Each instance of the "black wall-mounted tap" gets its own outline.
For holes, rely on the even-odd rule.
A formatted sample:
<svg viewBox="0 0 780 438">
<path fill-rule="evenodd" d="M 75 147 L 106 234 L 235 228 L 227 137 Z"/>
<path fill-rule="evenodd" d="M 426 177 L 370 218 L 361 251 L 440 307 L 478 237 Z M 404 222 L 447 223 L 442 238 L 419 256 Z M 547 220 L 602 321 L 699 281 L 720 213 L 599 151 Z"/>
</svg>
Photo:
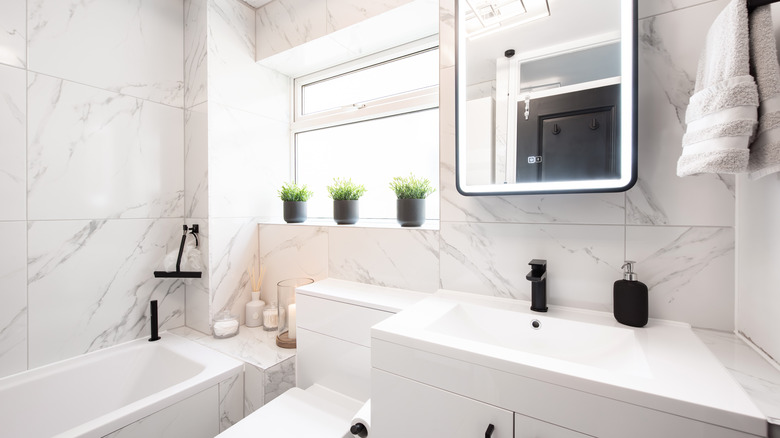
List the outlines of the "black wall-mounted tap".
<svg viewBox="0 0 780 438">
<path fill-rule="evenodd" d="M 548 310 L 546 303 L 546 267 L 547 261 L 540 259 L 532 259 L 529 263 L 533 269 L 527 274 L 526 279 L 531 281 L 531 311 L 544 312 Z"/>
</svg>

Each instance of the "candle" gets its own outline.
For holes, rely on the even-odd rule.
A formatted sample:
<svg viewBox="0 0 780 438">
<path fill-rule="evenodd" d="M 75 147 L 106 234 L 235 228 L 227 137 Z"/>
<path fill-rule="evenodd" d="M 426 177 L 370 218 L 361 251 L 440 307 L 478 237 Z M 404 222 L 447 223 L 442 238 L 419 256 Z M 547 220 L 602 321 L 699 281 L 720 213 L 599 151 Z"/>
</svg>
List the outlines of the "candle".
<svg viewBox="0 0 780 438">
<path fill-rule="evenodd" d="M 296 304 L 295 303 L 288 305 L 288 314 L 287 312 L 288 320 L 288 337 L 291 339 L 296 339 L 297 334 L 296 325 Z"/>
</svg>

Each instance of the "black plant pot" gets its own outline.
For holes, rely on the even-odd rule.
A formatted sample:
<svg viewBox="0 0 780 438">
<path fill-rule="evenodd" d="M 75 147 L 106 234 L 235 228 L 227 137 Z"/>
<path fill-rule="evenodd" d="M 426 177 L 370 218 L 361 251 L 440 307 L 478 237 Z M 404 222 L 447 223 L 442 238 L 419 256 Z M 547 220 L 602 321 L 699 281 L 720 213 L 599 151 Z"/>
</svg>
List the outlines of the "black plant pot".
<svg viewBox="0 0 780 438">
<path fill-rule="evenodd" d="M 402 227 L 420 227 L 425 221 L 425 199 L 397 199 L 397 220 Z"/>
<path fill-rule="evenodd" d="M 358 205 L 359 200 L 334 200 L 333 204 L 334 208 L 334 219 L 337 224 L 355 224 L 358 220 L 359 216 Z"/>
<path fill-rule="evenodd" d="M 306 202 L 300 201 L 283 201 L 283 214 L 284 220 L 288 223 L 300 223 L 304 222 L 307 218 L 307 207 Z"/>
</svg>

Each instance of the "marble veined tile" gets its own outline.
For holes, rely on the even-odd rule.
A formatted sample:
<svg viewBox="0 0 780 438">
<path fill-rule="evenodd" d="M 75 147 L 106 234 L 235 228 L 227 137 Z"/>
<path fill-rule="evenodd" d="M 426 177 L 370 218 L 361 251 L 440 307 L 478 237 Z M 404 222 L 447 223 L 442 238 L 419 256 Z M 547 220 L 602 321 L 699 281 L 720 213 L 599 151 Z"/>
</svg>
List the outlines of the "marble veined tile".
<svg viewBox="0 0 780 438">
<path fill-rule="evenodd" d="M 735 287 L 734 256 L 735 245 L 733 229 L 722 227 L 671 227 L 631 226 L 626 229 L 626 258 L 637 262 L 635 267 L 639 280 L 648 285 L 650 317 L 687 322 L 696 327 L 730 331 L 734 329 L 734 291 Z"/>
<path fill-rule="evenodd" d="M 179 0 L 161 0 L 146 2 L 116 0 L 87 2 L 75 0 L 30 0 L 27 5 L 28 47 L 28 65 L 31 70 L 112 91 L 179 107 L 183 107 L 183 2 Z"/>
<path fill-rule="evenodd" d="M 272 225 L 260 224 L 258 229 L 259 261 L 260 265 L 266 267 L 265 275 L 262 285 L 262 298 L 267 303 L 276 299 L 277 283 L 282 280 L 293 278 L 311 278 L 316 281 L 328 278 L 328 229 L 320 227 L 289 225 Z"/>
<path fill-rule="evenodd" d="M 297 0 L 276 0 L 256 10 L 257 30 L 257 59 L 260 60 L 307 42 L 326 35 L 326 1 Z"/>
<path fill-rule="evenodd" d="M 249 364 L 244 364 L 244 416 L 247 416 L 264 405 L 264 377 L 265 373 L 263 369 L 257 367 Z"/>
<path fill-rule="evenodd" d="M 224 431 L 245 417 L 243 404 L 244 400 L 244 373 L 237 373 L 237 374 L 219 383 L 219 414 L 220 432 Z"/>
<path fill-rule="evenodd" d="M 296 365 L 295 358 L 292 357 L 266 370 L 264 374 L 264 402 L 268 403 L 289 389 L 296 386 Z"/>
<path fill-rule="evenodd" d="M 377 0 L 369 2 L 362 0 L 329 0 L 325 2 L 327 15 L 326 30 L 328 33 L 340 30 L 410 2 L 412 0 Z"/>
<path fill-rule="evenodd" d="M 184 0 L 184 107 L 188 108 L 207 101 L 207 40 L 208 36 L 207 17 L 207 0 Z"/>
<path fill-rule="evenodd" d="M 238 217 L 259 216 L 282 217 L 282 204 L 277 195 L 277 191 L 283 181 L 288 181 L 290 172 L 289 161 L 289 124 L 219 104 L 209 102 L 208 152 L 209 160 L 208 172 L 209 184 L 209 212 L 211 217 Z"/>
<path fill-rule="evenodd" d="M 441 286 L 445 289 L 488 295 L 530 300 L 531 284 L 525 277 L 530 270 L 528 263 L 533 259 L 547 259 L 547 298 L 549 304 L 560 305 L 606 311 L 612 311 L 612 286 L 615 280 L 622 278 L 620 268 L 623 261 L 623 226 L 617 226 L 450 223 L 444 222 L 441 228 Z"/>
<path fill-rule="evenodd" d="M 775 364 L 771 363 L 762 357 L 737 335 L 731 333 L 697 329 L 695 332 L 728 370 L 737 381 L 742 386 L 759 409 L 771 420 L 776 424 L 780 419 L 780 371 Z"/>
<path fill-rule="evenodd" d="M 728 226 L 734 226 L 735 181 L 733 176 L 708 174 L 681 178 L 676 175 L 676 165 L 682 151 L 682 138 L 685 128 L 685 112 L 694 87 L 698 60 L 709 26 L 725 5 L 726 1 L 716 1 L 641 20 L 639 32 L 639 102 L 638 147 L 639 178 L 635 187 L 627 192 L 627 223 L 641 225 Z"/>
<path fill-rule="evenodd" d="M 442 68 L 455 66 L 455 55 L 456 45 L 455 24 L 456 20 L 455 11 L 455 0 L 439 0 L 439 39 L 440 61 L 440 67 Z"/>
<path fill-rule="evenodd" d="M 288 124 L 290 120 L 290 113 L 292 81 L 289 77 L 260 65 L 255 62 L 255 15 L 253 10 L 245 5 L 234 0 L 210 0 L 208 7 L 208 100 L 256 114 Z M 264 46 L 268 42 L 261 39 L 260 46 Z M 268 6 L 277 5 L 277 0 Z M 303 2 L 307 4 L 322 2 Z"/>
<path fill-rule="evenodd" d="M 186 301 L 185 306 L 186 322 L 187 326 L 205 333 L 210 333 L 210 276 L 209 263 L 210 229 L 208 220 L 204 218 L 186 218 L 185 223 L 191 227 L 194 223 L 199 225 L 199 240 L 200 260 L 203 266 L 201 279 L 190 279 L 184 280 L 186 291 Z M 170 251 L 178 251 L 178 247 L 167 250 Z M 192 242 L 192 236 L 188 236 L 188 242 Z"/>
<path fill-rule="evenodd" d="M 246 3 L 251 6 L 255 8 L 259 8 L 271 2 L 273 0 L 242 0 Z"/>
<path fill-rule="evenodd" d="M 124 219 L 120 220 L 31 221 L 28 227 L 28 271 L 27 275 L 29 308 L 29 366 L 35 367 L 149 335 L 149 302 L 154 299 L 158 300 L 160 325 L 162 330 L 184 325 L 184 286 L 180 280 L 155 279 L 152 272 L 160 269 L 164 255 L 179 244 L 181 232 L 181 219 Z"/>
<path fill-rule="evenodd" d="M 184 124 L 184 210 L 186 216 L 198 218 L 208 218 L 208 154 L 209 150 L 208 139 L 208 105 L 204 103 L 184 110 L 185 119 Z"/>
<path fill-rule="evenodd" d="M 220 311 L 227 310 L 240 317 L 240 321 L 243 325 L 245 314 L 245 305 L 250 299 L 250 286 L 247 271 L 251 266 L 257 266 L 258 254 L 258 235 L 257 218 L 231 218 L 221 219 L 213 218 L 209 220 L 209 253 L 210 275 L 210 310 L 209 321 Z"/>
<path fill-rule="evenodd" d="M 713 0 L 638 0 L 638 15 L 640 19 L 651 16 L 665 13 L 712 1 Z"/>
<path fill-rule="evenodd" d="M 27 370 L 27 321 L 28 315 L 27 300 L 26 263 L 27 259 L 26 222 L 22 221 L 0 222 L 0 239 L 3 249 L 0 253 L 0 301 L 2 305 L 0 309 L 0 377 Z"/>
<path fill-rule="evenodd" d="M 181 217 L 183 212 L 183 110 L 78 84 L 44 75 L 30 73 L 28 91 L 28 212 L 30 220 L 49 219 Z"/>
<path fill-rule="evenodd" d="M 5 64 L 18 67 L 26 67 L 26 0 L 3 0 L 0 4 L 0 64 Z"/>
<path fill-rule="evenodd" d="M 331 227 L 329 231 L 329 277 L 369 284 L 426 292 L 435 292 L 439 285 L 439 232 L 435 230 L 409 229 L 377 229 L 371 228 Z"/>
<path fill-rule="evenodd" d="M 26 113 L 27 109 L 26 98 L 26 73 L 20 69 L 0 65 L 0 137 L 2 144 L 0 148 L 0 206 L 0 220 L 26 220 Z"/>
</svg>

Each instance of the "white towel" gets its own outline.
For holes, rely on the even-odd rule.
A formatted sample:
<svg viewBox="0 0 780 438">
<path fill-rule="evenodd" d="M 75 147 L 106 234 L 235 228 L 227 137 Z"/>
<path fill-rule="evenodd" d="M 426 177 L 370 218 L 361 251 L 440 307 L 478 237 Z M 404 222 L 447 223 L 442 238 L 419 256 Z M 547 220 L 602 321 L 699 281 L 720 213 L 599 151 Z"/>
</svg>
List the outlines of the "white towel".
<svg viewBox="0 0 780 438">
<path fill-rule="evenodd" d="M 780 67 L 778 63 L 777 52 L 770 7 L 762 5 L 750 13 L 750 56 L 751 70 L 757 83 L 760 103 L 758 108 L 759 120 L 758 132 L 750 146 L 750 153 L 748 169 L 750 179 L 754 180 L 773 173 L 780 171 Z"/>
<path fill-rule="evenodd" d="M 757 124 L 758 93 L 754 79 L 750 74 L 748 15 L 746 0 L 732 0 L 716 19 L 707 34 L 704 51 L 699 61 L 695 89 L 686 113 L 687 130 L 683 138 L 683 152 L 678 162 L 677 173 L 680 177 L 701 173 L 742 173 L 747 171 L 749 158 L 748 146 Z"/>
</svg>

